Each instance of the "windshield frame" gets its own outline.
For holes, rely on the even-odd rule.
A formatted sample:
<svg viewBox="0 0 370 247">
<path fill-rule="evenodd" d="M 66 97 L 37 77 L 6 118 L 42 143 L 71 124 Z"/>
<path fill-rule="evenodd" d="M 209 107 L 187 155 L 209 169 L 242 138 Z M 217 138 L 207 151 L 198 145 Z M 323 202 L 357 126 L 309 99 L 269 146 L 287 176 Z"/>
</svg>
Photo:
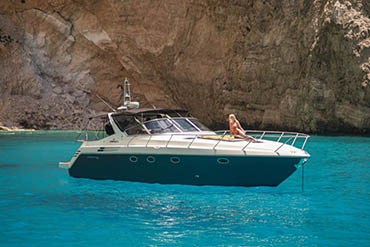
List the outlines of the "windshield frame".
<svg viewBox="0 0 370 247">
<path fill-rule="evenodd" d="M 195 126 L 192 122 L 187 119 L 189 118 L 183 117 L 177 117 L 175 118 L 171 118 L 171 121 L 175 123 L 181 131 L 181 132 L 185 133 L 190 132 L 198 132 L 201 130 Z M 190 126 L 193 128 L 190 130 L 187 129 L 182 125 L 178 122 L 178 120 L 182 120 Z"/>
<path fill-rule="evenodd" d="M 158 119 L 153 119 L 142 123 L 151 135 L 152 134 L 156 134 L 173 133 L 180 133 L 182 132 L 180 128 L 169 118 L 156 118 Z M 159 131 L 156 129 L 152 128 L 149 124 L 154 124 L 152 123 L 157 123 L 158 128 L 159 126 Z M 167 126 L 165 128 L 163 125 L 164 122 Z"/>
<path fill-rule="evenodd" d="M 201 122 L 200 121 L 199 119 L 193 117 L 189 117 L 187 118 L 186 118 L 191 124 L 197 128 L 200 132 L 205 131 L 213 131 L 210 129 Z M 196 122 L 196 123 L 194 123 L 192 120 L 196 120 Z M 197 122 L 200 126 L 199 126 L 196 124 Z M 204 129 L 201 129 L 202 128 Z"/>
<path fill-rule="evenodd" d="M 157 118 L 142 122 L 136 119 L 136 123 L 120 131 L 129 135 L 150 134 L 148 135 L 163 134 L 184 134 L 193 133 L 210 132 L 214 132 L 200 122 L 199 119 L 192 117 L 173 117 L 175 118 L 167 117 Z M 179 121 L 183 121 L 191 127 L 188 129 L 180 124 Z M 203 129 L 199 128 L 196 123 L 192 122 L 195 120 L 201 124 Z M 156 129 L 153 127 L 157 127 Z"/>
</svg>

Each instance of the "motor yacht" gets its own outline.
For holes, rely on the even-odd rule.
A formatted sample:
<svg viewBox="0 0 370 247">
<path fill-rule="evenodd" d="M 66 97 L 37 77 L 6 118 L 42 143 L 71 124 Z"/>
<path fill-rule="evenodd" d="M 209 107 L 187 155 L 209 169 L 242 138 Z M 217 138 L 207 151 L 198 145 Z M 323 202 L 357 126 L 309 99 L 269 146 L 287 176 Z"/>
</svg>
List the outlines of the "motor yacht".
<svg viewBox="0 0 370 247">
<path fill-rule="evenodd" d="M 125 81 L 125 98 L 128 91 L 128 97 L 123 106 L 117 110 L 100 116 L 101 118 L 106 120 L 105 130 L 108 136 L 102 139 L 93 141 L 84 141 L 75 154 L 69 162 L 60 162 L 60 167 L 67 168 L 70 176 L 77 178 L 104 179 L 166 184 L 209 185 L 232 186 L 277 186 L 290 176 L 300 166 L 311 156 L 304 149 L 309 136 L 303 133 L 275 131 L 247 131 L 249 136 L 253 136 L 256 140 L 230 135 L 229 131 L 212 131 L 185 110 L 179 109 L 142 109 L 137 102 L 131 102 L 129 92 L 129 82 Z"/>
</svg>

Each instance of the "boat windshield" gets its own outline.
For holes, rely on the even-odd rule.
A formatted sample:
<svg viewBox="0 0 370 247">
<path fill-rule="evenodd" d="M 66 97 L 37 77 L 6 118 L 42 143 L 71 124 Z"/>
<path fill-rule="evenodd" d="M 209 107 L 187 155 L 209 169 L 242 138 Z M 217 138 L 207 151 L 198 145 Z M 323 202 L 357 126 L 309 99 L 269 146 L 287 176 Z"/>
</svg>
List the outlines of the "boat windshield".
<svg viewBox="0 0 370 247">
<path fill-rule="evenodd" d="M 178 128 L 170 121 L 167 119 L 156 119 L 154 120 L 148 121 L 144 123 L 145 127 L 148 129 L 151 134 L 162 133 L 167 133 L 171 132 L 172 133 L 176 132 L 180 132 Z"/>
<path fill-rule="evenodd" d="M 128 135 L 141 134 L 149 134 L 170 133 L 183 133 L 190 132 L 211 131 L 207 127 L 202 124 L 198 119 L 194 118 L 179 117 L 177 118 L 158 118 L 137 124 L 129 128 L 125 129 L 125 131 Z"/>
<path fill-rule="evenodd" d="M 188 118 L 189 122 L 190 121 L 198 128 L 202 131 L 212 131 L 198 120 L 199 119 L 193 118 Z"/>
<path fill-rule="evenodd" d="M 193 125 L 185 118 L 173 118 L 175 119 L 170 119 L 176 122 L 180 128 L 182 132 L 195 132 L 199 130 Z"/>
</svg>

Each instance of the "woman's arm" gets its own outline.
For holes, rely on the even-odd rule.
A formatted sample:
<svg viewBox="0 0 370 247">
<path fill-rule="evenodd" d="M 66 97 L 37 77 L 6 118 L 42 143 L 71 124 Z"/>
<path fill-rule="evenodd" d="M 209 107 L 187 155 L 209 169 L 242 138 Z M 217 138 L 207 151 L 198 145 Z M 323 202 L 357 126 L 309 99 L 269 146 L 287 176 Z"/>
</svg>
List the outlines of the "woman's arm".
<svg viewBox="0 0 370 247">
<path fill-rule="evenodd" d="M 236 123 L 237 123 L 237 128 L 243 131 L 244 133 L 245 131 L 240 124 L 238 120 Z"/>
</svg>

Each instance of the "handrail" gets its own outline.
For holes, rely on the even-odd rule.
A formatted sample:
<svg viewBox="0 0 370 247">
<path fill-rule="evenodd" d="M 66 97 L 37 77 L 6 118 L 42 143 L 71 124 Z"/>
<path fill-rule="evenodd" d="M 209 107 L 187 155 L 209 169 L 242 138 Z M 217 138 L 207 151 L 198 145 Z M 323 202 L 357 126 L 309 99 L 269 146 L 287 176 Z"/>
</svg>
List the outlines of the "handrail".
<svg viewBox="0 0 370 247">
<path fill-rule="evenodd" d="M 310 136 L 306 134 L 297 132 L 274 131 L 254 130 L 247 130 L 246 133 L 251 134 L 249 133 L 257 134 L 261 133 L 261 136 L 257 138 L 260 140 L 265 140 L 269 138 L 275 138 L 278 140 L 273 140 L 277 142 L 282 142 L 282 139 L 288 138 L 289 142 L 292 138 L 294 138 L 293 142 L 290 145 L 294 146 L 296 143 L 298 139 L 304 139 L 302 146 L 298 147 L 303 150 Z M 221 133 L 225 131 L 223 130 L 221 131 L 216 131 L 216 133 Z M 224 132 L 228 132 L 227 130 Z M 287 142 L 284 143 L 287 144 Z"/>
<path fill-rule="evenodd" d="M 222 136 L 213 148 L 213 150 L 216 150 L 216 148 L 226 134 L 228 132 L 226 131 L 225 130 Z"/>
<path fill-rule="evenodd" d="M 298 136 L 298 133 L 297 133 L 291 145 L 294 146 L 294 144 Z"/>
<path fill-rule="evenodd" d="M 248 143 L 243 147 L 242 151 L 245 152 L 245 150 L 250 143 L 252 142 L 252 139 L 250 139 Z"/>
<path fill-rule="evenodd" d="M 129 146 L 129 145 L 133 139 L 134 139 L 139 135 L 134 135 L 129 141 L 126 145 L 128 148 Z"/>
<path fill-rule="evenodd" d="M 197 140 L 197 136 L 196 135 L 187 147 L 187 148 L 191 148 L 190 147 L 193 143 L 195 140 L 196 138 Z"/>
<path fill-rule="evenodd" d="M 296 146 L 303 150 L 310 136 L 306 134 L 295 132 L 271 131 L 259 131 L 254 130 L 246 132 L 253 133 L 262 133 L 258 140 L 268 140 L 276 138 L 276 140 L 271 140 L 282 144 L 273 152 L 279 153 L 278 152 L 284 145 L 288 145 L 288 144 L 293 138 L 293 140 L 289 145 L 293 146 L 297 144 L 297 139 L 304 139 L 302 146 Z M 204 133 L 197 134 L 191 133 L 168 133 L 169 138 L 165 145 L 166 148 L 170 146 L 173 136 L 187 136 L 191 135 L 192 139 L 186 147 L 187 148 L 191 148 L 195 140 L 199 140 L 199 137 L 205 135 Z M 216 131 L 214 135 L 206 134 L 206 137 L 217 136 L 222 138 L 215 139 L 212 143 L 213 147 L 209 147 L 215 150 L 222 141 L 227 141 L 223 138 L 230 132 L 228 130 L 222 131 Z M 148 147 L 151 141 L 153 136 L 160 136 L 160 134 L 150 134 L 149 137 L 146 141 L 145 147 Z M 129 147 L 133 140 L 143 135 L 134 134 L 125 146 Z M 243 147 L 239 150 L 245 152 L 247 147 L 254 141 L 250 140 Z M 243 139 L 235 139 L 235 141 L 243 141 Z"/>
<path fill-rule="evenodd" d="M 147 142 L 145 147 L 148 147 L 148 145 L 152 137 L 152 136 L 151 134 Z"/>
<path fill-rule="evenodd" d="M 283 146 L 289 142 L 292 138 L 291 136 L 285 143 L 281 143 L 283 144 L 277 148 L 274 152 L 276 152 L 276 154 L 278 150 Z"/>
<path fill-rule="evenodd" d="M 263 140 L 262 139 L 264 136 L 266 132 L 264 131 L 262 135 L 260 136 L 259 140 Z"/>
<path fill-rule="evenodd" d="M 169 143 L 171 140 L 173 136 L 172 134 L 171 136 L 166 144 L 166 148 L 167 148 Z"/>
<path fill-rule="evenodd" d="M 280 142 L 281 138 L 284 136 L 284 132 L 282 132 L 278 140 L 276 141 L 279 142 Z"/>
<path fill-rule="evenodd" d="M 307 141 L 309 137 L 310 136 L 306 136 L 305 140 L 301 148 L 303 150 Z"/>
</svg>

